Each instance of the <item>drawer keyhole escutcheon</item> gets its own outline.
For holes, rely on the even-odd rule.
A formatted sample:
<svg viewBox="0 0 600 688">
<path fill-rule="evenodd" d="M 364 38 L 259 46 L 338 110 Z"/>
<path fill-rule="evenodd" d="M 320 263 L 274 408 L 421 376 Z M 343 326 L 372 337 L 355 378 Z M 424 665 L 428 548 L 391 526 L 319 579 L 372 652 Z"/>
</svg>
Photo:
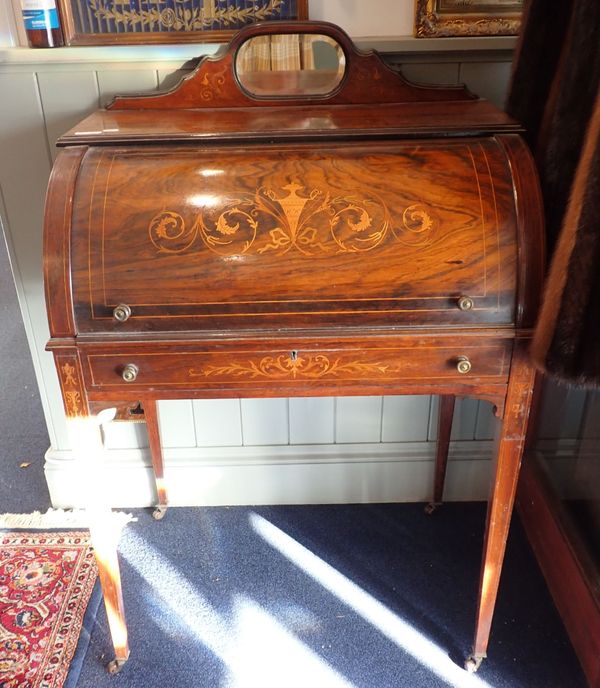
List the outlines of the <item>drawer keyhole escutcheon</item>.
<svg viewBox="0 0 600 688">
<path fill-rule="evenodd" d="M 139 371 L 138 367 L 134 364 L 127 364 L 123 369 L 121 374 L 122 378 L 125 382 L 132 382 L 136 380 Z"/>
<path fill-rule="evenodd" d="M 460 310 L 464 311 L 468 311 L 473 309 L 474 305 L 473 299 L 467 296 L 462 296 L 458 299 L 457 304 Z"/>
<path fill-rule="evenodd" d="M 457 360 L 457 371 L 461 374 L 466 374 L 470 372 L 472 368 L 472 364 L 467 356 L 459 356 Z"/>
<path fill-rule="evenodd" d="M 292 350 L 290 353 L 290 357 L 292 361 L 296 361 L 298 358 L 298 351 L 296 350 Z"/>
<path fill-rule="evenodd" d="M 113 313 L 113 317 L 119 322 L 124 322 L 128 320 L 131 315 L 131 309 L 128 305 L 124 304 L 119 304 L 114 308 Z"/>
</svg>

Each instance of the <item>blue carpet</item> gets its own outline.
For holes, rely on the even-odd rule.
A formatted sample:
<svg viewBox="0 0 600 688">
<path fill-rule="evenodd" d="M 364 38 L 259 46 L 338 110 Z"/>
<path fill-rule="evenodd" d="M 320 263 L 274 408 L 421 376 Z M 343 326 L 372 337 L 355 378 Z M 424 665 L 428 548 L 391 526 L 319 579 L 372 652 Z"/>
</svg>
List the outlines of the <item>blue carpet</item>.
<svg viewBox="0 0 600 688">
<path fill-rule="evenodd" d="M 463 685 L 484 688 L 579 688 L 586 683 L 517 519 L 513 525 L 487 659 L 476 676 L 477 684 L 461 671 L 458 679 L 448 672 L 448 655 L 459 663 L 472 641 L 485 509 L 482 504 L 448 504 L 432 516 L 425 516 L 422 505 L 386 505 L 171 509 L 160 524 L 141 511 L 138 522 L 128 525 L 121 540 L 122 570 L 132 653 L 121 674 L 109 677 L 104 666 L 112 656 L 102 607 L 79 678 L 78 688 L 163 688 L 257 688 L 301 686 L 375 688 Z"/>
<path fill-rule="evenodd" d="M 84 617 L 79 639 L 74 655 L 71 662 L 67 676 L 62 688 L 75 688 L 77 687 L 81 671 L 88 649 L 91 637 L 92 630 L 96 624 L 96 618 L 101 604 L 103 600 L 101 586 L 98 578 L 93 588 Z"/>
</svg>

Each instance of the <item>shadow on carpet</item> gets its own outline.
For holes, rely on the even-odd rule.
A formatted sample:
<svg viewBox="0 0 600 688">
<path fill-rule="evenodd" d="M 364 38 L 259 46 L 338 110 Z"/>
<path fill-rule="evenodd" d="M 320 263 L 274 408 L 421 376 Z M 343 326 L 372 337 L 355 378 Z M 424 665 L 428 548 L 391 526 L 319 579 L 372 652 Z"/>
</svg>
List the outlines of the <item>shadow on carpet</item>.
<svg viewBox="0 0 600 688">
<path fill-rule="evenodd" d="M 367 688 L 461 686 L 479 688 L 584 688 L 584 678 L 517 519 L 513 522 L 487 659 L 477 674 L 469 675 L 456 664 L 469 652 L 473 633 L 485 510 L 484 504 L 448 504 L 431 516 L 423 514 L 423 505 L 363 505 L 171 509 L 159 524 L 143 511 L 123 533 L 120 550 L 132 656 L 119 675 L 109 677 L 104 666 L 113 656 L 101 608 L 80 673 L 79 688 L 163 688 L 268 688 L 272 687 Z"/>
</svg>

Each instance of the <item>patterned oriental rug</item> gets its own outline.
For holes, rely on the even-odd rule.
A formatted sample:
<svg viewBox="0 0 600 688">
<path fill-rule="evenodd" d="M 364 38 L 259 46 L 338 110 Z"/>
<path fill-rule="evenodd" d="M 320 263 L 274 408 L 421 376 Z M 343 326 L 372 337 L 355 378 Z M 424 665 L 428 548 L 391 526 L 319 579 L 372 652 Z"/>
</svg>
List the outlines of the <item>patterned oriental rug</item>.
<svg viewBox="0 0 600 688">
<path fill-rule="evenodd" d="M 0 532 L 0 688 L 62 688 L 77 645 L 86 609 L 97 575 L 97 568 L 88 532 Z"/>
</svg>

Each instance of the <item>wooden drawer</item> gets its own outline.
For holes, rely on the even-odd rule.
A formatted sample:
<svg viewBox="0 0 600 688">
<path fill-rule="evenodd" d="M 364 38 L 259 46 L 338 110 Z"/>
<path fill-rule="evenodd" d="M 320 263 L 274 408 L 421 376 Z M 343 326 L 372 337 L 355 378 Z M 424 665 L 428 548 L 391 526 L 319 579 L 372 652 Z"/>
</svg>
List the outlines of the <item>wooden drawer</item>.
<svg viewBox="0 0 600 688">
<path fill-rule="evenodd" d="M 401 342 L 382 345 L 346 343 L 343 348 L 332 343 L 280 346 L 275 348 L 227 346 L 204 350 L 170 350 L 168 345 L 154 345 L 151 351 L 140 350 L 139 346 L 116 345 L 113 351 L 88 351 L 85 356 L 89 388 L 129 395 L 136 390 L 221 390 L 231 389 L 240 396 L 252 396 L 253 392 L 274 386 L 279 390 L 289 389 L 290 395 L 301 388 L 339 387 L 341 393 L 345 387 L 380 386 L 417 382 L 423 384 L 443 383 L 504 382 L 508 374 L 512 340 L 469 341 L 453 343 L 447 339 L 424 342 L 414 337 Z M 129 373 L 130 381 L 123 380 Z"/>
<path fill-rule="evenodd" d="M 85 154 L 76 183 L 71 234 L 72 278 L 77 332 L 254 329 L 324 325 L 492 325 L 513 323 L 515 307 L 517 243 L 514 191 L 505 152 L 494 138 L 337 145 L 333 147 L 292 145 L 213 149 L 192 147 L 92 148 Z M 126 321 L 118 322 L 112 312 L 121 303 L 132 311 Z M 459 305 L 461 296 L 471 299 L 466 310 Z"/>
</svg>

